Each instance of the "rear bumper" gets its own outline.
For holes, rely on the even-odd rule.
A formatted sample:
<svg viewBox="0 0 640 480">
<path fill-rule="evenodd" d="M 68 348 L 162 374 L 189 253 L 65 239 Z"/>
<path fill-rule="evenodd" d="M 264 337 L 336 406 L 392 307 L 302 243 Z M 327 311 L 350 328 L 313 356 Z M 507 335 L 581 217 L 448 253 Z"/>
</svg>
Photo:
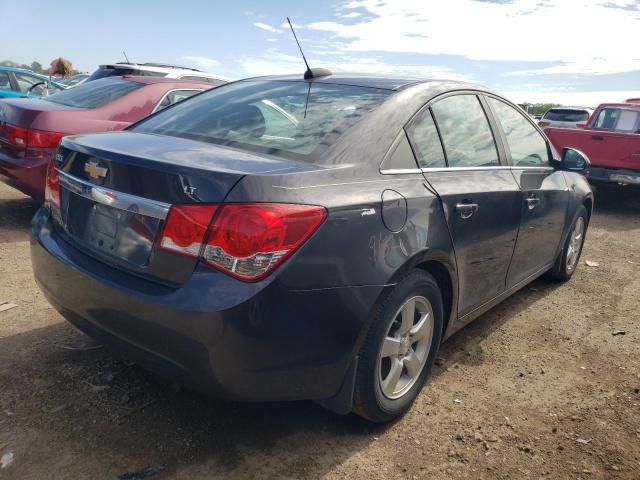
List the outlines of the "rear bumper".
<svg viewBox="0 0 640 480">
<path fill-rule="evenodd" d="M 326 399 L 336 394 L 354 357 L 370 311 L 383 287 L 377 286 L 296 290 L 283 285 L 277 278 L 255 284 L 247 284 L 210 270 L 196 270 L 190 279 L 179 288 L 166 287 L 116 270 L 84 254 L 60 239 L 52 229 L 48 210 L 42 208 L 35 216 L 32 226 L 32 261 L 36 281 L 52 305 L 70 322 L 88 334 L 148 369 L 204 392 L 224 397 L 250 401 L 306 399 Z"/>
<path fill-rule="evenodd" d="M 33 158 L 28 156 L 22 157 L 13 156 L 3 149 L 0 149 L 0 181 L 1 181 L 15 188 L 41 202 L 44 200 L 44 195 L 46 175 L 48 165 L 54 151 L 46 152 L 44 157 Z"/>
<path fill-rule="evenodd" d="M 629 170 L 625 169 L 613 169 L 598 167 L 590 167 L 587 173 L 587 177 L 590 181 L 607 182 L 631 185 L 640 185 L 640 171 Z"/>
</svg>

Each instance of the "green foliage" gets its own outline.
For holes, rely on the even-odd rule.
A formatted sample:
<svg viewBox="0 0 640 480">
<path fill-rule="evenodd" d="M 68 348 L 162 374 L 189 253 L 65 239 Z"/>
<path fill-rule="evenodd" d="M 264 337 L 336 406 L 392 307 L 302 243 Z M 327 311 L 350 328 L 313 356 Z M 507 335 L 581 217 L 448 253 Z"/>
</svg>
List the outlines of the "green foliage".
<svg viewBox="0 0 640 480">
<path fill-rule="evenodd" d="M 519 105 L 531 115 L 536 115 L 543 114 L 551 108 L 563 106 L 555 103 L 537 103 L 533 104 L 525 103 Z"/>
</svg>

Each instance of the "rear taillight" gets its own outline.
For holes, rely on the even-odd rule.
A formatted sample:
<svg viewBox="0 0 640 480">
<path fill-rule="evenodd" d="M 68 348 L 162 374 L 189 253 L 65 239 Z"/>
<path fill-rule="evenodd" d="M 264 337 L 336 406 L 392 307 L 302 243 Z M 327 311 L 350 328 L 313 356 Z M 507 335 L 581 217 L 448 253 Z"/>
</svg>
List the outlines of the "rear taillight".
<svg viewBox="0 0 640 480">
<path fill-rule="evenodd" d="M 45 188 L 45 206 L 60 208 L 60 188 L 59 177 L 55 159 L 51 159 L 48 167 Z"/>
<path fill-rule="evenodd" d="M 217 210 L 217 206 L 211 206 L 184 205 L 182 206 L 172 206 L 167 217 L 160 242 L 160 247 L 165 250 L 181 254 L 192 257 L 199 257 L 207 232 L 213 216 Z"/>
<path fill-rule="evenodd" d="M 37 148 L 57 148 L 61 140 L 64 136 L 69 134 L 64 133 L 29 129 L 27 139 L 27 146 Z"/>
<path fill-rule="evenodd" d="M 241 280 L 256 281 L 265 277 L 301 246 L 321 224 L 327 215 L 323 207 L 306 205 L 255 203 L 246 204 L 226 204 L 218 206 L 173 206 L 168 215 L 160 241 L 160 249 L 203 259 L 205 263 Z M 207 230 L 209 223 L 215 214 L 215 219 Z"/>
<path fill-rule="evenodd" d="M 4 141 L 12 146 L 24 148 L 56 148 L 63 137 L 68 134 L 57 132 L 45 131 L 25 128 L 10 124 L 5 124 L 0 127 L 0 140 Z"/>
<path fill-rule="evenodd" d="M 541 127 L 546 127 L 550 125 L 550 121 L 544 121 L 542 120 L 538 122 L 538 125 Z"/>
</svg>

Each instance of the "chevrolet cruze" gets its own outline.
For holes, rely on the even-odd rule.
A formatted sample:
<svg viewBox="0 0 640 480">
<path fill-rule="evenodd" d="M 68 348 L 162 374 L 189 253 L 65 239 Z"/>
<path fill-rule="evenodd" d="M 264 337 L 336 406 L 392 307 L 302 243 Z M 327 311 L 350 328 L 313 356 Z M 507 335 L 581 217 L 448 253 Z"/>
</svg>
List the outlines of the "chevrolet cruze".
<svg viewBox="0 0 640 480">
<path fill-rule="evenodd" d="M 310 71 L 303 77 L 266 77 L 233 82 L 165 109 L 120 132 L 65 137 L 48 171 L 45 203 L 33 220 L 32 257 L 36 280 L 52 305 L 73 325 L 142 365 L 202 391 L 228 398 L 252 401 L 311 399 L 338 413 L 354 412 L 374 422 L 390 421 L 408 409 L 425 383 L 441 342 L 473 319 L 542 274 L 568 281 L 577 267 L 593 206 L 593 194 L 580 172 L 588 167 L 588 159 L 573 148 L 557 154 L 539 128 L 520 109 L 494 92 L 466 83 L 342 76 Z"/>
</svg>

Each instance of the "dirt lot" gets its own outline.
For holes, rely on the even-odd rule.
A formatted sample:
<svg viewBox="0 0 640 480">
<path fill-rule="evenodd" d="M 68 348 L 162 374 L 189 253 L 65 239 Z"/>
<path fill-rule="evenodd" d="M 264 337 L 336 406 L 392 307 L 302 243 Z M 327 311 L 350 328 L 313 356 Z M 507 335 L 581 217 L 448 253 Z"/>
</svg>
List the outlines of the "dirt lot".
<svg viewBox="0 0 640 480">
<path fill-rule="evenodd" d="M 572 281 L 562 286 L 539 280 L 468 326 L 443 346 L 430 383 L 404 418 L 389 427 L 375 427 L 353 416 L 338 417 L 309 402 L 282 404 L 235 404 L 218 402 L 187 391 L 112 357 L 106 350 L 71 351 L 64 347 L 83 345 L 84 340 L 44 300 L 32 278 L 28 245 L 29 223 L 37 205 L 13 190 L 0 185 L 0 301 L 12 300 L 18 307 L 0 313 L 0 467 L 0 479 L 128 479 L 281 478 L 372 479 L 376 478 L 485 479 L 551 478 L 555 479 L 640 478 L 640 276 L 640 192 L 600 192 L 581 264 Z M 598 267 L 585 266 L 585 259 L 600 262 Z"/>
</svg>

